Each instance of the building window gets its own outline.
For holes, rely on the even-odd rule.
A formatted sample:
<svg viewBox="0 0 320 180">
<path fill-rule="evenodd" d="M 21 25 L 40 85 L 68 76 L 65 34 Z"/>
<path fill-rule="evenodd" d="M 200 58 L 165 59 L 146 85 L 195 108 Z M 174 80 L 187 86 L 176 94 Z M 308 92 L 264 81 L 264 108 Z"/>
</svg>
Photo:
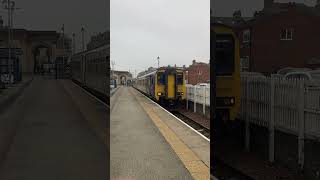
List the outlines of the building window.
<svg viewBox="0 0 320 180">
<path fill-rule="evenodd" d="M 200 75 L 202 75 L 202 71 L 200 70 L 198 70 L 197 74 Z"/>
<path fill-rule="evenodd" d="M 243 56 L 245 57 L 241 57 L 240 60 L 240 64 L 241 72 L 245 72 L 249 71 L 249 63 L 250 65 L 249 60 L 249 56 Z"/>
<path fill-rule="evenodd" d="M 292 40 L 293 38 L 293 28 L 289 28 L 291 29 L 282 29 L 280 33 L 280 40 Z"/>
<path fill-rule="evenodd" d="M 247 30 L 243 31 L 243 42 L 246 43 L 244 42 L 249 42 L 250 40 L 250 30 Z"/>
</svg>

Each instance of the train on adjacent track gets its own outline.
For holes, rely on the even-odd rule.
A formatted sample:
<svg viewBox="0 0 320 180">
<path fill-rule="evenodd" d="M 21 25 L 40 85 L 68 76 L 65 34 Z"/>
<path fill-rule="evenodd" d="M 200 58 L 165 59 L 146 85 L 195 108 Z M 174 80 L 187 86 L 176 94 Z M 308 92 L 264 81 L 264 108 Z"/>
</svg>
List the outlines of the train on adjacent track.
<svg viewBox="0 0 320 180">
<path fill-rule="evenodd" d="M 185 74 L 184 70 L 179 68 L 173 67 L 161 67 L 154 71 L 148 73 L 139 77 L 134 81 L 133 86 L 140 91 L 154 100 L 159 103 L 167 106 L 171 108 L 175 108 L 179 106 L 186 98 L 186 89 Z"/>
<path fill-rule="evenodd" d="M 109 105 L 109 101 L 110 93 L 109 95 L 110 87 L 109 81 L 110 79 L 110 62 L 109 45 L 104 45 L 104 46 L 94 49 L 82 52 L 76 54 L 71 57 L 71 71 L 72 77 L 71 75 L 72 80 L 90 92 L 104 101 Z"/>
<path fill-rule="evenodd" d="M 233 121 L 238 118 L 240 110 L 240 80 L 240 64 L 239 45 L 239 41 L 235 33 L 232 28 L 226 25 L 218 23 L 212 23 L 211 26 L 212 39 L 211 42 L 211 52 L 213 63 L 211 63 L 211 69 L 215 71 L 215 82 L 216 92 L 215 101 L 216 115 L 218 119 L 222 119 L 225 121 L 229 120 Z"/>
</svg>

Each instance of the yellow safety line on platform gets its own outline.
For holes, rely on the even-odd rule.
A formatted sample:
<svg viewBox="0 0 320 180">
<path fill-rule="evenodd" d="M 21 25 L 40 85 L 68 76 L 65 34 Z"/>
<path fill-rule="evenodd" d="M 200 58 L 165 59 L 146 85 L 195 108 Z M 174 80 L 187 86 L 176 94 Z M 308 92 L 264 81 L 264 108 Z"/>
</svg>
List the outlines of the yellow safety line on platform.
<svg viewBox="0 0 320 180">
<path fill-rule="evenodd" d="M 209 180 L 210 178 L 209 168 L 205 165 L 203 161 L 201 161 L 193 151 L 179 139 L 179 137 L 166 125 L 154 111 L 152 108 L 148 107 L 148 105 L 140 100 L 140 97 L 136 96 L 138 101 L 150 117 L 154 123 L 160 131 L 166 140 L 183 163 L 194 179 L 199 180 Z"/>
</svg>

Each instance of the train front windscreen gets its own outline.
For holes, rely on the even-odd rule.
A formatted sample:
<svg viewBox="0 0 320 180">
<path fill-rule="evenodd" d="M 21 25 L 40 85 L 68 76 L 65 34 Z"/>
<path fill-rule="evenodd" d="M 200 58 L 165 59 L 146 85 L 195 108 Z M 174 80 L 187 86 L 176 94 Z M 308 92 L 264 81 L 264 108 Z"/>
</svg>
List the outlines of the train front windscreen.
<svg viewBox="0 0 320 180">
<path fill-rule="evenodd" d="M 216 59 L 215 57 L 216 65 L 216 75 L 218 76 L 222 76 L 226 75 L 227 76 L 231 76 L 235 69 L 235 64 L 234 60 L 235 54 L 234 55 L 235 49 L 235 42 L 232 35 L 216 35 L 216 49 L 215 53 Z"/>
</svg>

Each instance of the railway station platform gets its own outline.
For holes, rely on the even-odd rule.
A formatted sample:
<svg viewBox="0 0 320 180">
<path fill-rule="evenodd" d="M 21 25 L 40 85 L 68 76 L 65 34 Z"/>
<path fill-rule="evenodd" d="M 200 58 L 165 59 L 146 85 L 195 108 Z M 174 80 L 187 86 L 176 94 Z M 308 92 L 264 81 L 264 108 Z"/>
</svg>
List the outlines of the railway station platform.
<svg viewBox="0 0 320 180">
<path fill-rule="evenodd" d="M 108 156 L 108 148 L 105 143 L 107 124 L 109 115 L 108 108 L 86 93 L 79 87 L 69 80 L 57 80 L 53 78 L 36 76 L 11 105 L 4 111 L 0 113 L 0 180 L 11 180 L 15 179 L 24 180 L 43 179 L 52 180 L 56 179 L 83 180 L 91 179 L 104 180 L 109 177 Z"/>
<path fill-rule="evenodd" d="M 210 141 L 193 129 L 151 100 L 132 87 L 126 87 L 124 86 L 119 88 L 111 98 L 111 103 L 110 111 L 111 115 L 110 124 L 110 168 L 111 179 L 204 179 L 210 179 L 209 171 L 210 161 Z"/>
</svg>

